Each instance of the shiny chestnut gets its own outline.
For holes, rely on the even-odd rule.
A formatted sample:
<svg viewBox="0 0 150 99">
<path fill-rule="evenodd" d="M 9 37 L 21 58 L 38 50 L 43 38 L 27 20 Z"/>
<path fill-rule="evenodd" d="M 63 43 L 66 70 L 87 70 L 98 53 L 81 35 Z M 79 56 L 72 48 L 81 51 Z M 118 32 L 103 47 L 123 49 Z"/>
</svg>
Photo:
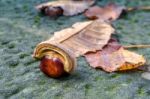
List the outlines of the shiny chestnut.
<svg viewBox="0 0 150 99">
<path fill-rule="evenodd" d="M 67 74 L 64 69 L 64 65 L 62 61 L 59 59 L 59 58 L 46 56 L 41 59 L 40 68 L 42 72 L 48 76 L 53 78 L 57 78 L 62 76 L 66 74 Z"/>
</svg>

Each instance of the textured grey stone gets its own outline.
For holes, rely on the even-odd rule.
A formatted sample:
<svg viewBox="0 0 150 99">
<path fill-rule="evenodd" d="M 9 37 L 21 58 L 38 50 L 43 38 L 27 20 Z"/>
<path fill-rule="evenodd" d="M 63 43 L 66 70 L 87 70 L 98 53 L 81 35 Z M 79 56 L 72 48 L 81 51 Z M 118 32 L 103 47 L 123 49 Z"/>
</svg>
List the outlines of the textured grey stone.
<svg viewBox="0 0 150 99">
<path fill-rule="evenodd" d="M 70 26 L 75 22 L 87 20 L 83 15 L 81 15 L 70 17 L 60 17 L 55 20 L 48 17 L 44 17 L 38 14 L 34 7 L 35 5 L 48 0 L 0 0 L 0 99 L 8 99 L 6 98 L 15 99 L 150 99 L 150 81 L 146 80 L 141 77 L 142 71 L 136 71 L 121 73 L 107 73 L 101 70 L 96 70 L 90 67 L 89 66 L 83 57 L 78 58 L 78 65 L 74 73 L 68 77 L 66 77 L 59 79 L 54 79 L 46 77 L 39 69 L 39 61 L 37 61 L 31 57 L 34 47 L 40 42 L 47 39 L 52 36 L 54 32 Z M 113 23 L 117 30 L 117 36 L 120 41 L 122 45 L 135 44 L 150 44 L 150 13 L 145 11 L 136 11 L 130 13 L 125 17 L 114 22 Z M 143 6 L 150 5 L 149 0 L 111 0 L 116 2 L 122 5 L 129 6 L 135 6 L 139 5 Z M 134 51 L 144 55 L 147 59 L 147 64 L 149 64 L 150 56 L 150 49 L 131 49 Z M 97 4 L 102 5 L 106 4 L 109 0 L 98 0 Z"/>
</svg>

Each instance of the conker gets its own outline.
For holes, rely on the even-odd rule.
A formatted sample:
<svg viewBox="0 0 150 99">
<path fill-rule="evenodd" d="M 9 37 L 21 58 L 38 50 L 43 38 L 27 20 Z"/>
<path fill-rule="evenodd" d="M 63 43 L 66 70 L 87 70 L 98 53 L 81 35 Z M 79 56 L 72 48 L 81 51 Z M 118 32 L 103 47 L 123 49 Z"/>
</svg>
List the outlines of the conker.
<svg viewBox="0 0 150 99">
<path fill-rule="evenodd" d="M 48 76 L 53 78 L 57 78 L 62 76 L 66 74 L 66 72 L 64 70 L 64 65 L 62 61 L 58 58 L 54 57 L 44 56 L 46 57 L 43 57 L 40 64 L 40 68 L 42 72 Z"/>
<path fill-rule="evenodd" d="M 47 6 L 48 7 L 43 7 L 41 8 L 41 12 L 45 15 L 52 17 L 57 17 L 63 15 L 63 9 L 61 7 L 57 7 Z"/>
</svg>

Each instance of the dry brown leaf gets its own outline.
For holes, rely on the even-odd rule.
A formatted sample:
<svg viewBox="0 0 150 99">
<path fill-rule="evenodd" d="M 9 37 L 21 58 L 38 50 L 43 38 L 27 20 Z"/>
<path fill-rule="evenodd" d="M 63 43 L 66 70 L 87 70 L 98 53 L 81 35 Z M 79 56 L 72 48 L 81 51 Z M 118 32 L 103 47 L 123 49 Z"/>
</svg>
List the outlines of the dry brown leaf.
<svg viewBox="0 0 150 99">
<path fill-rule="evenodd" d="M 101 68 L 106 71 L 109 72 L 118 71 L 122 71 L 127 70 L 134 69 L 144 64 L 145 64 L 146 61 L 143 56 L 137 54 L 133 52 L 126 50 L 118 44 L 115 40 L 111 40 L 108 44 L 108 45 L 103 48 L 103 50 L 91 53 L 89 53 L 85 54 L 86 59 L 90 64 L 93 68 Z"/>
<path fill-rule="evenodd" d="M 125 7 L 121 6 L 117 6 L 116 4 L 112 3 L 111 3 L 109 4 L 104 7 L 95 6 L 90 8 L 85 12 L 85 16 L 88 18 L 93 20 L 94 19 L 110 20 L 111 21 L 116 20 L 121 14 L 124 9 L 125 11 Z"/>
<path fill-rule="evenodd" d="M 68 16 L 76 15 L 83 12 L 87 9 L 96 2 L 94 1 L 96 0 L 83 0 L 79 1 L 71 0 L 57 0 L 59 1 L 54 1 L 41 4 L 37 6 L 36 5 L 36 9 L 41 10 L 39 11 L 44 11 L 45 14 L 45 8 L 46 10 L 46 14 L 49 15 L 54 15 L 62 13 L 61 12 L 61 8 L 63 11 L 63 15 Z"/>
<path fill-rule="evenodd" d="M 70 28 L 65 29 L 58 32 L 55 32 L 53 37 L 46 41 L 41 43 L 42 44 L 51 44 L 59 47 L 63 49 L 63 48 L 68 50 L 68 51 L 73 53 L 75 57 L 77 57 L 86 53 L 90 51 L 94 52 L 98 50 L 101 50 L 108 42 L 110 38 L 112 33 L 114 33 L 115 30 L 114 29 L 109 23 L 99 20 L 97 20 L 95 21 L 79 22 L 75 24 Z M 40 47 L 40 44 L 39 45 Z"/>
<path fill-rule="evenodd" d="M 108 42 L 110 38 L 112 33 L 114 33 L 115 30 L 114 29 L 110 24 L 103 21 L 97 20 L 98 21 L 93 21 L 78 23 L 75 24 L 70 28 L 65 29 L 61 31 L 55 33 L 55 35 L 48 41 L 56 45 L 60 44 L 62 46 L 74 52 L 75 56 L 79 56 L 84 54 L 90 51 L 94 51 L 102 49 Z"/>
</svg>

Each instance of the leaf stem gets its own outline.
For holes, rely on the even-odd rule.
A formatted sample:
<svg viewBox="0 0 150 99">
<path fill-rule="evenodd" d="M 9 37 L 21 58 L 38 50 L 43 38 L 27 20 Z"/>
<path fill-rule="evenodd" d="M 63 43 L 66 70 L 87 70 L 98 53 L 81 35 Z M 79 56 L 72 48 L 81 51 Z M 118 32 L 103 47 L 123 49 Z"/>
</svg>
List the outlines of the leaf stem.
<svg viewBox="0 0 150 99">
<path fill-rule="evenodd" d="M 145 10 L 150 11 L 150 6 L 142 6 L 140 7 L 129 7 L 125 9 L 128 11 L 128 12 L 136 10 Z"/>
<path fill-rule="evenodd" d="M 125 48 L 150 48 L 150 45 L 128 45 L 126 46 L 122 46 Z"/>
</svg>

